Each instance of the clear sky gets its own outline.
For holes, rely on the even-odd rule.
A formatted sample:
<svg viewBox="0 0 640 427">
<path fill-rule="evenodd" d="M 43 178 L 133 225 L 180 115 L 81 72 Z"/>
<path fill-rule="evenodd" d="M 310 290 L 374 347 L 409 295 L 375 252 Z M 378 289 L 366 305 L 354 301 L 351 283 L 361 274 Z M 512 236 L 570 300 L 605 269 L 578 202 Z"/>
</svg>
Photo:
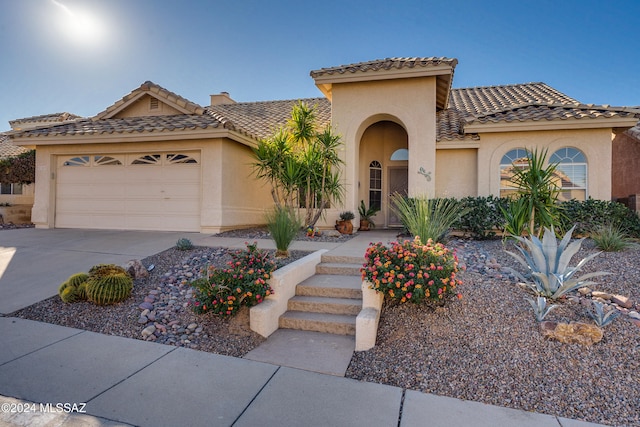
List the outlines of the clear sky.
<svg viewBox="0 0 640 427">
<path fill-rule="evenodd" d="M 258 101 L 322 96 L 309 75 L 310 70 L 389 57 L 442 56 L 458 58 L 453 87 L 466 87 L 542 81 L 585 103 L 640 106 L 640 55 L 639 40 L 640 0 L 495 0 L 332 0 L 316 1 L 296 0 L 0 0 L 0 131 L 8 130 L 11 119 L 65 111 L 84 116 L 94 116 L 148 79 L 200 105 L 208 105 L 210 94 L 226 91 L 237 101 Z"/>
</svg>

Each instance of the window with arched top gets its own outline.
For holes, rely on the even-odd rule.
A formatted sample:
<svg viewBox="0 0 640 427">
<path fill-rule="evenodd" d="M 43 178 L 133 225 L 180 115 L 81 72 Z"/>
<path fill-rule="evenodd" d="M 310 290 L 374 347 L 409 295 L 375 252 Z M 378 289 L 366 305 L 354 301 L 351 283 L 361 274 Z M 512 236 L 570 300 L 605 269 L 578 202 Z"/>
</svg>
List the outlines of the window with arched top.
<svg viewBox="0 0 640 427">
<path fill-rule="evenodd" d="M 572 147 L 563 147 L 552 154 L 549 159 L 550 164 L 557 164 L 556 169 L 557 184 L 561 189 L 559 200 L 569 200 L 573 199 L 580 200 L 586 200 L 587 194 L 587 162 L 586 157 L 582 151 Z"/>
<path fill-rule="evenodd" d="M 382 195 L 382 166 L 379 162 L 374 160 L 370 163 L 369 168 L 369 206 L 376 209 L 381 209 Z"/>
<path fill-rule="evenodd" d="M 409 153 L 408 149 L 404 148 L 397 150 L 393 152 L 390 158 L 390 160 L 395 161 L 408 161 Z"/>
<path fill-rule="evenodd" d="M 526 168 L 528 165 L 528 159 L 530 154 L 525 148 L 516 148 L 506 153 L 502 158 L 500 164 L 500 197 L 506 197 L 517 192 L 517 187 L 513 182 L 514 172 L 517 168 L 522 169 Z"/>
</svg>

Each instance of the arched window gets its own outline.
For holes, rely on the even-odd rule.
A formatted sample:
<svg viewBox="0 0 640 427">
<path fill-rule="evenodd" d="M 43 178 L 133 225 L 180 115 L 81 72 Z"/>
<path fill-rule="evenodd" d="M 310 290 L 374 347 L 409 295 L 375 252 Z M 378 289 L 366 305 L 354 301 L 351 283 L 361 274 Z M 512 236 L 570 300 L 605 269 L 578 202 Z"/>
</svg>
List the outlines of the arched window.
<svg viewBox="0 0 640 427">
<path fill-rule="evenodd" d="M 514 173 L 513 174 L 514 169 L 518 168 L 522 169 L 527 167 L 530 154 L 524 148 L 517 148 L 506 153 L 502 158 L 500 165 L 500 197 L 505 197 L 515 193 L 517 189 L 512 180 Z"/>
<path fill-rule="evenodd" d="M 369 185 L 369 206 L 377 209 L 381 209 L 382 193 L 382 167 L 380 162 L 374 160 L 370 163 L 369 168 L 369 176 L 370 180 Z"/>
<path fill-rule="evenodd" d="M 558 150 L 551 155 L 549 159 L 549 164 L 557 163 L 556 174 L 558 179 L 557 183 L 561 187 L 560 200 L 569 200 L 573 199 L 580 200 L 586 200 L 587 194 L 587 163 L 585 155 L 578 149 L 569 147 L 565 147 Z"/>
<path fill-rule="evenodd" d="M 408 161 L 409 152 L 408 149 L 403 148 L 397 150 L 393 152 L 390 158 L 390 160 L 395 161 Z"/>
</svg>

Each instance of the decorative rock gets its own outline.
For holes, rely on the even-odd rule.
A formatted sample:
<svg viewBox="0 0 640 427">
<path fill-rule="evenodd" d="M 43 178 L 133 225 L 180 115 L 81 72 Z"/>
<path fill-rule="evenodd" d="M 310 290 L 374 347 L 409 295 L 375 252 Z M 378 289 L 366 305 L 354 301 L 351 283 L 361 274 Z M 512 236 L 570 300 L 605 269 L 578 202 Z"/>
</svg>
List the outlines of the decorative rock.
<svg viewBox="0 0 640 427">
<path fill-rule="evenodd" d="M 640 320 L 640 313 L 639 313 L 635 311 L 630 311 L 628 314 L 630 318 Z"/>
<path fill-rule="evenodd" d="M 188 329 L 192 331 L 196 329 L 198 325 L 196 323 L 192 323 L 188 325 L 187 328 Z"/>
<path fill-rule="evenodd" d="M 144 338 L 146 338 L 153 334 L 156 330 L 156 328 L 154 325 L 150 325 L 143 329 L 141 333 Z"/>
<path fill-rule="evenodd" d="M 582 296 L 586 296 L 592 293 L 592 291 L 590 288 L 586 287 L 582 287 L 578 289 L 578 291 Z"/>
<path fill-rule="evenodd" d="M 144 298 L 144 302 L 151 303 L 155 302 L 155 298 L 152 296 L 148 296 Z"/>
<path fill-rule="evenodd" d="M 150 311 L 149 309 L 145 309 L 140 315 L 141 316 L 146 316 L 148 315 Z"/>
<path fill-rule="evenodd" d="M 154 296 L 159 294 L 160 293 L 159 291 L 154 289 L 154 290 L 149 291 L 150 296 L 151 295 L 155 295 Z"/>
<path fill-rule="evenodd" d="M 633 301 L 628 297 L 620 295 L 612 295 L 610 299 L 613 303 L 617 304 L 622 307 L 629 309 L 633 308 Z"/>
<path fill-rule="evenodd" d="M 595 298 L 600 298 L 604 300 L 611 300 L 612 296 L 611 294 L 605 292 L 597 291 L 592 291 L 592 297 Z"/>
<path fill-rule="evenodd" d="M 136 279 L 148 277 L 149 273 L 140 260 L 131 260 L 126 263 L 125 270 L 130 274 L 132 278 Z"/>
<path fill-rule="evenodd" d="M 146 316 L 142 315 L 138 318 L 138 320 L 137 322 L 141 324 L 145 324 L 147 323 L 149 319 Z"/>
<path fill-rule="evenodd" d="M 149 321 L 155 321 L 156 319 L 156 315 L 154 311 L 151 312 L 147 314 L 147 319 L 148 317 Z"/>
<path fill-rule="evenodd" d="M 341 237 L 341 233 L 336 230 L 328 230 L 323 232 L 326 236 L 331 237 Z"/>
<path fill-rule="evenodd" d="M 148 309 L 148 310 L 152 310 L 154 305 L 148 302 L 142 302 L 138 307 L 143 310 Z"/>
<path fill-rule="evenodd" d="M 566 323 L 542 322 L 540 326 L 544 337 L 557 340 L 564 343 L 576 343 L 589 346 L 602 340 L 603 336 L 603 332 L 602 329 L 594 325 L 577 322 Z"/>
</svg>

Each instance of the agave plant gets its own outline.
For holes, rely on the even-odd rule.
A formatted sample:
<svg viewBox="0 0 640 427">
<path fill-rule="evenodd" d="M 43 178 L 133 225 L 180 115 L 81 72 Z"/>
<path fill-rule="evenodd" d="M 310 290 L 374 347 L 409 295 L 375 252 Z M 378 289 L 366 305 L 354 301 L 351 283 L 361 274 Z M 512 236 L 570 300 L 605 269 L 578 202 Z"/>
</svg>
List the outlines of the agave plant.
<svg viewBox="0 0 640 427">
<path fill-rule="evenodd" d="M 545 297 L 538 296 L 535 301 L 530 298 L 525 298 L 531 305 L 534 311 L 535 317 L 538 322 L 542 322 L 546 316 L 550 311 L 558 306 L 554 304 L 547 306 L 547 301 Z"/>
<path fill-rule="evenodd" d="M 604 308 L 604 304 L 598 301 L 592 301 L 593 311 L 589 310 L 588 313 L 592 318 L 595 322 L 598 327 L 603 327 L 610 323 L 617 318 L 620 314 L 620 312 L 616 310 L 610 310 L 605 313 Z"/>
<path fill-rule="evenodd" d="M 530 287 L 532 291 L 538 295 L 550 298 L 554 300 L 578 288 L 592 284 L 588 279 L 609 274 L 608 272 L 594 272 L 586 274 L 578 278 L 573 277 L 587 262 L 597 256 L 600 252 L 592 254 L 584 258 L 574 267 L 568 266 L 572 258 L 579 250 L 583 239 L 571 242 L 571 236 L 575 225 L 565 235 L 559 244 L 553 230 L 545 227 L 544 234 L 542 240 L 534 236 L 528 238 L 513 236 L 523 246 L 515 246 L 522 256 L 512 252 L 506 251 L 528 270 L 533 280 L 533 284 L 516 271 L 512 270 L 517 277 Z"/>
</svg>

